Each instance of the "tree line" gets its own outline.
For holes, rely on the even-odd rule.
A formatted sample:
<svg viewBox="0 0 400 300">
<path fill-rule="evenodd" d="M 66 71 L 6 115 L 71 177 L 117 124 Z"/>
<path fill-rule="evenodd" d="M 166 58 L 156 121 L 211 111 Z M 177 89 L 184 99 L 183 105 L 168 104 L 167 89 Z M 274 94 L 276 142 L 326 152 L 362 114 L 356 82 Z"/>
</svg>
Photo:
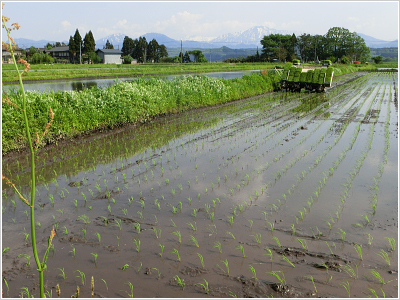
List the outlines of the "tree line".
<svg viewBox="0 0 400 300">
<path fill-rule="evenodd" d="M 274 60 L 283 61 L 291 61 L 294 59 L 301 59 L 302 61 L 329 60 L 336 62 L 348 63 L 351 61 L 366 61 L 370 55 L 370 50 L 366 45 L 364 39 L 360 37 L 357 33 L 351 32 L 347 29 L 339 27 L 334 27 L 329 29 L 325 35 L 317 35 L 313 36 L 309 34 L 303 34 L 297 37 L 295 34 L 290 35 L 272 34 L 264 37 L 261 41 L 263 48 L 261 54 L 261 59 L 265 61 L 270 61 Z"/>
<path fill-rule="evenodd" d="M 168 57 L 168 54 L 166 46 L 162 44 L 160 45 L 154 38 L 148 43 L 145 37 L 140 37 L 134 40 L 126 35 L 124 38 L 122 49 L 121 49 L 125 64 L 126 63 L 130 63 L 134 57 L 138 63 L 153 62 L 160 62 L 164 58 Z"/>
</svg>

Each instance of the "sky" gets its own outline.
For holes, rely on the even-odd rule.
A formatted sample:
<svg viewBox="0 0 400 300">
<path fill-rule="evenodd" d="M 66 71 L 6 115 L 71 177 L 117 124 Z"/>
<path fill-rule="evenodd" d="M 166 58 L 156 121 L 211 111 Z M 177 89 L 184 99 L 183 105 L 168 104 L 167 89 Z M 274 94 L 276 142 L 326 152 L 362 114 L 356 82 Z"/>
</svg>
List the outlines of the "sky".
<svg viewBox="0 0 400 300">
<path fill-rule="evenodd" d="M 365 34 L 381 40 L 392 41 L 398 38 L 399 14 L 399 1 L 309 2 L 287 2 L 245 1 L 238 2 L 226 1 L 181 2 L 176 1 L 126 2 L 111 1 L 97 2 L 69 1 L 57 2 L 3 1 L 4 5 L 2 13 L 11 19 L 9 23 L 17 22 L 21 26 L 19 30 L 12 33 L 13 38 L 25 38 L 37 41 L 41 40 L 68 41 L 78 28 L 82 38 L 91 29 L 96 41 L 111 34 L 122 33 L 134 39 L 147 33 L 162 33 L 173 39 L 180 40 L 199 38 L 205 40 L 229 33 L 244 31 L 255 26 L 266 26 L 272 29 L 295 31 L 324 35 L 331 27 L 342 27 L 354 32 Z M 2 40 L 5 40 L 5 30 L 2 28 Z"/>
</svg>

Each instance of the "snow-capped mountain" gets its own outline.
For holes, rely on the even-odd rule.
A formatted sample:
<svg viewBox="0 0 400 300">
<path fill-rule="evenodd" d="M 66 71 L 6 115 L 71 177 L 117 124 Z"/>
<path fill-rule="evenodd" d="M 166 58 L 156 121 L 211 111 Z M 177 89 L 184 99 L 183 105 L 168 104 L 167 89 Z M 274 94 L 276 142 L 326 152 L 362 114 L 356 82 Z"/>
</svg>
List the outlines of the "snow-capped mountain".
<svg viewBox="0 0 400 300">
<path fill-rule="evenodd" d="M 116 50 L 119 44 L 121 48 L 122 47 L 123 41 L 126 35 L 121 33 L 116 33 L 118 34 L 113 34 L 103 38 L 95 41 L 96 46 L 95 47 L 96 49 L 105 47 L 107 40 L 113 45 Z"/>
<path fill-rule="evenodd" d="M 292 35 L 293 33 L 297 36 L 303 34 L 303 32 L 272 29 L 268 27 L 264 26 L 256 26 L 247 30 L 239 32 L 232 33 L 228 33 L 211 40 L 210 42 L 215 43 L 239 44 L 254 45 L 260 46 L 260 40 L 265 36 L 272 34 L 282 34 L 286 35 L 288 34 Z"/>
</svg>

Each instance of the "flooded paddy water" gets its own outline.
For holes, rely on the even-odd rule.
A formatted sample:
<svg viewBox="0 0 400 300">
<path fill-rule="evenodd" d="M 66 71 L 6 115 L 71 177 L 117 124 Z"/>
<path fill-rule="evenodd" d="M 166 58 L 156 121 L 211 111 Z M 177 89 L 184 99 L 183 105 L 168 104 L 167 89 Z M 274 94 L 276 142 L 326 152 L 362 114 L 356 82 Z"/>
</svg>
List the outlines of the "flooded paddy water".
<svg viewBox="0 0 400 300">
<path fill-rule="evenodd" d="M 398 297 L 398 104 L 397 99 L 398 74 L 388 73 L 359 73 L 340 77 L 326 93 L 274 93 L 155 119 L 147 123 L 128 126 L 79 138 L 40 150 L 37 156 L 37 179 L 35 219 L 40 258 L 44 253 L 51 228 L 55 225 L 56 233 L 44 276 L 47 294 L 56 297 L 55 285 L 59 284 L 62 297 L 72 297 L 79 285 L 81 297 L 91 297 L 91 279 L 93 275 L 95 297 L 277 297 L 359 297 L 377 296 Z M 38 296 L 38 279 L 34 261 L 25 255 L 32 256 L 26 207 L 3 182 L 2 220 L 3 274 L 3 297 L 19 297 L 22 287 L 27 287 L 31 295 Z M 8 177 L 28 195 L 29 166 L 27 153 L 3 156 L 3 174 Z"/>
</svg>

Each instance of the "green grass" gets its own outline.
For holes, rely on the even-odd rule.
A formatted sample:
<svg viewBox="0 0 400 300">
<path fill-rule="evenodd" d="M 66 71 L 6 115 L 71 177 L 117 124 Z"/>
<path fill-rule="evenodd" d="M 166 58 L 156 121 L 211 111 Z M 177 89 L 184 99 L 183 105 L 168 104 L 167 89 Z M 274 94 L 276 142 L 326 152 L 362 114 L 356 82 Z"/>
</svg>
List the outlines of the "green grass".
<svg viewBox="0 0 400 300">
<path fill-rule="evenodd" d="M 132 82 L 118 82 L 113 86 L 102 89 L 92 89 L 76 92 L 72 91 L 44 92 L 30 91 L 26 92 L 27 102 L 28 120 L 33 132 L 41 132 L 48 121 L 48 113 L 50 106 L 55 113 L 55 118 L 42 144 L 54 142 L 59 136 L 70 137 L 96 129 L 117 126 L 130 123 L 143 122 L 158 115 L 178 112 L 194 108 L 219 104 L 225 102 L 268 92 L 273 90 L 273 78 L 254 74 L 238 79 L 226 80 L 204 76 L 196 77 L 189 76 L 170 81 L 155 78 L 150 80 L 139 79 Z M 3 133 L 2 137 L 3 153 L 13 150 L 26 148 L 27 139 L 21 131 L 23 118 L 12 105 L 3 105 L 2 113 L 3 119 Z M 8 93 L 9 99 L 18 107 L 22 107 L 22 101 L 18 91 Z"/>
</svg>

